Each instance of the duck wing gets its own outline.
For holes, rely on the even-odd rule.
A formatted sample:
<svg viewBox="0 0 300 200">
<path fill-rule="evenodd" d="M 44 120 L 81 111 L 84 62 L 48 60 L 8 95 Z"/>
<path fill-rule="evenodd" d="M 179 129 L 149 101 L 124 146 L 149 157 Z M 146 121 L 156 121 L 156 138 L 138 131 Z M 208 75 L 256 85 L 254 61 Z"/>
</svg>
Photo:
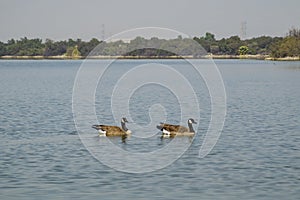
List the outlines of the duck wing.
<svg viewBox="0 0 300 200">
<path fill-rule="evenodd" d="M 107 132 L 123 132 L 125 131 L 120 128 L 121 127 L 115 126 L 101 125 L 99 125 L 100 129 Z"/>
<path fill-rule="evenodd" d="M 157 125 L 157 127 L 159 130 L 163 130 L 164 129 L 168 131 L 173 130 L 177 129 L 175 128 L 179 126 L 178 125 L 174 125 L 170 124 L 160 123 L 161 124 Z"/>
<path fill-rule="evenodd" d="M 164 129 L 169 132 L 188 132 L 188 128 L 184 127 L 184 126 L 169 124 L 160 124 L 161 129 Z"/>
</svg>

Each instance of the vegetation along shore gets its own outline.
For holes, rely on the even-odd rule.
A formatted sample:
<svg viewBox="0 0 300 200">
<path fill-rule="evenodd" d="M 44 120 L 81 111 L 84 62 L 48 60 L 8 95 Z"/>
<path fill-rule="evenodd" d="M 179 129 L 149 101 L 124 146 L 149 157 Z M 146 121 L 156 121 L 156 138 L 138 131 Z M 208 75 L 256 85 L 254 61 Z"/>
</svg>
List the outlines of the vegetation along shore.
<svg viewBox="0 0 300 200">
<path fill-rule="evenodd" d="M 237 36 L 232 36 L 228 38 L 216 39 L 214 34 L 208 33 L 201 37 L 195 37 L 191 39 L 179 36 L 174 39 L 160 39 L 155 37 L 148 39 L 138 37 L 127 42 L 121 40 L 115 41 L 100 41 L 94 38 L 87 42 L 80 39 L 70 39 L 63 41 L 54 41 L 47 38 L 43 43 L 43 39 L 29 39 L 25 37 L 18 40 L 11 39 L 6 42 L 0 42 L 0 59 L 82 59 L 86 58 L 95 59 L 113 59 L 117 58 L 122 59 L 157 59 L 200 58 L 229 59 L 256 59 L 279 60 L 300 60 L 300 29 L 291 28 L 285 37 L 280 37 L 262 36 L 243 40 Z M 98 44 L 98 46 L 91 55 L 90 53 Z M 204 48 L 199 48 L 199 44 Z"/>
</svg>

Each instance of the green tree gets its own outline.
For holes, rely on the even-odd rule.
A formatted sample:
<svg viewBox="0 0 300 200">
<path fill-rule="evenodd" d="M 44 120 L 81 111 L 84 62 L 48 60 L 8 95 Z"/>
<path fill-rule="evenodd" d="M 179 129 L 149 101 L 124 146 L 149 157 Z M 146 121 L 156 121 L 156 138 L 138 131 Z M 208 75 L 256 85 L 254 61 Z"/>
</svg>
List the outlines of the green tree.
<svg viewBox="0 0 300 200">
<path fill-rule="evenodd" d="M 80 52 L 82 56 L 88 56 L 96 46 L 100 44 L 100 41 L 95 38 L 92 39 L 88 42 L 80 42 L 80 44 L 78 44 L 78 49 Z"/>
<path fill-rule="evenodd" d="M 2 42 L 0 42 L 0 56 L 4 56 L 6 53 L 6 45 Z"/>
<path fill-rule="evenodd" d="M 243 45 L 239 37 L 237 36 L 231 36 L 230 38 L 226 39 L 226 43 L 228 48 L 228 54 L 231 55 L 236 55 L 238 52 L 238 48 L 242 45 Z"/>
<path fill-rule="evenodd" d="M 74 47 L 68 47 L 65 54 L 63 55 L 70 57 L 72 57 L 72 52 L 73 54 Z"/>
<path fill-rule="evenodd" d="M 244 55 L 248 54 L 249 50 L 250 49 L 246 46 L 240 46 L 238 51 L 239 55 Z"/>
<path fill-rule="evenodd" d="M 15 40 L 13 39 L 9 40 L 8 41 L 6 47 L 6 51 L 5 55 L 17 55 L 18 51 L 19 53 L 20 48 L 19 44 L 18 46 Z"/>
<path fill-rule="evenodd" d="M 78 46 L 76 45 L 73 47 L 68 47 L 66 51 L 65 56 L 71 57 L 74 58 L 81 56 L 79 49 L 78 51 Z"/>
<path fill-rule="evenodd" d="M 286 37 L 282 39 L 278 38 L 274 38 L 274 41 L 270 48 L 271 50 L 271 56 L 276 58 L 283 57 L 300 57 L 300 30 L 294 28 L 290 30 Z"/>
<path fill-rule="evenodd" d="M 76 44 L 72 52 L 72 57 L 79 57 L 81 55 L 78 49 L 78 47 Z"/>
<path fill-rule="evenodd" d="M 208 53 L 209 53 L 218 53 L 214 51 L 216 50 L 216 46 L 218 46 L 216 39 L 215 40 L 215 35 L 211 33 L 207 32 L 206 32 L 204 37 L 199 37 L 201 38 L 194 37 L 193 39 L 201 45 Z M 214 52 L 211 52 L 212 49 Z"/>
<path fill-rule="evenodd" d="M 56 56 L 65 54 L 67 49 L 67 45 L 66 41 L 61 41 L 55 42 L 49 39 L 46 39 L 45 45 L 44 56 Z"/>
<path fill-rule="evenodd" d="M 6 50 L 5 55 L 22 56 L 24 55 L 29 56 L 42 55 L 44 46 L 41 39 L 29 39 L 26 37 L 16 40 L 12 39 L 8 41 L 6 46 Z"/>
<path fill-rule="evenodd" d="M 211 45 L 210 48 L 210 52 L 213 54 L 219 54 L 220 49 L 218 45 Z"/>
<path fill-rule="evenodd" d="M 209 42 L 212 43 L 216 41 L 215 36 L 214 34 L 207 32 L 206 33 L 204 39 Z"/>
</svg>

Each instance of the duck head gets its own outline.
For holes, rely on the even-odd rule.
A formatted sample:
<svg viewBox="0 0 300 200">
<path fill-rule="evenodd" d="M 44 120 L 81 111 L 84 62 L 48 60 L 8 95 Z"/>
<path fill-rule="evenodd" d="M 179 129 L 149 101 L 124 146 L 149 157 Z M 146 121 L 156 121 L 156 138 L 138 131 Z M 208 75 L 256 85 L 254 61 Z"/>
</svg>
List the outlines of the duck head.
<svg viewBox="0 0 300 200">
<path fill-rule="evenodd" d="M 197 124 L 197 123 L 193 118 L 189 118 L 191 119 L 188 119 L 188 124 Z"/>
<path fill-rule="evenodd" d="M 127 118 L 124 117 L 121 119 L 121 123 L 128 123 L 128 122 Z"/>
</svg>

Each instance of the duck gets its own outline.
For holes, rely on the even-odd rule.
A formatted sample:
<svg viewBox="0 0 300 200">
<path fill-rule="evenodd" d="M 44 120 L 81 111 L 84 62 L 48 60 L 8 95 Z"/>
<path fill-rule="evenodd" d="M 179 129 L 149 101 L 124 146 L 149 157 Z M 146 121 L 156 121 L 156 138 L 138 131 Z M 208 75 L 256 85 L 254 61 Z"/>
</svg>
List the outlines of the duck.
<svg viewBox="0 0 300 200">
<path fill-rule="evenodd" d="M 162 122 L 158 125 L 157 126 L 158 129 L 162 131 L 162 137 L 167 137 L 184 136 L 194 136 L 195 132 L 193 128 L 192 124 L 197 124 L 197 123 L 193 118 L 189 118 L 187 122 L 188 124 L 188 128 L 184 126 L 178 125 L 169 124 L 163 123 Z"/>
<path fill-rule="evenodd" d="M 131 131 L 126 127 L 126 123 L 128 123 L 128 121 L 124 116 L 121 120 L 121 127 L 108 125 L 94 125 L 91 127 L 99 131 L 99 136 L 127 136 L 131 134 Z"/>
</svg>

